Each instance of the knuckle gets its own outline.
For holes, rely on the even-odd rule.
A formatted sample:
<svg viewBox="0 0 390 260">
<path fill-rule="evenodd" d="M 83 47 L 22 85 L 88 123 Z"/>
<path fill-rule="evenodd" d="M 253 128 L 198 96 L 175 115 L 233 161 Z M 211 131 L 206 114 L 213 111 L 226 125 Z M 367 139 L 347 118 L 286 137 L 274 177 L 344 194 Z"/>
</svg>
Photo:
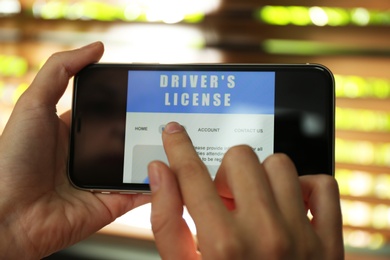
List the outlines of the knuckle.
<svg viewBox="0 0 390 260">
<path fill-rule="evenodd" d="M 237 155 L 246 154 L 252 154 L 253 152 L 253 150 L 250 146 L 246 145 L 236 145 L 238 146 L 231 147 L 227 152 L 227 154 Z"/>
<path fill-rule="evenodd" d="M 295 251 L 296 247 L 295 243 L 294 236 L 289 230 L 286 225 L 278 221 L 276 221 L 269 224 L 268 228 L 265 228 L 258 239 L 261 243 L 256 251 L 258 255 L 267 257 L 267 259 L 295 259 L 296 253 Z"/>
<path fill-rule="evenodd" d="M 214 245 L 214 249 L 212 259 L 221 260 L 228 260 L 245 259 L 245 249 L 242 243 L 238 237 L 234 235 L 230 235 L 225 237 L 225 239 L 218 240 Z"/>
<path fill-rule="evenodd" d="M 231 147 L 225 154 L 224 156 L 225 160 L 231 161 L 231 159 L 233 159 L 243 157 L 255 156 L 255 154 L 250 146 L 246 145 L 239 145 L 237 146 Z"/>
<path fill-rule="evenodd" d="M 320 174 L 316 176 L 318 177 L 319 181 L 321 184 L 325 189 L 338 190 L 338 185 L 337 180 L 333 177 L 329 175 L 324 174 Z"/>
<path fill-rule="evenodd" d="M 293 242 L 287 234 L 283 233 L 273 233 L 275 234 L 265 241 L 264 246 L 265 255 L 270 256 L 271 259 L 286 259 L 286 257 L 290 257 L 295 254 L 294 253 L 294 244 Z"/>
<path fill-rule="evenodd" d="M 57 53 L 53 53 L 49 58 L 46 63 L 49 64 L 52 69 L 53 70 L 57 71 L 58 75 L 60 75 L 66 78 L 70 78 L 74 73 L 75 71 L 72 70 L 71 65 L 70 67 L 67 61 L 66 61 L 64 52 L 55 52 Z"/>
<path fill-rule="evenodd" d="M 57 69 L 59 65 L 59 61 L 61 61 L 63 56 L 63 53 L 59 52 L 58 52 L 51 54 L 51 55 L 46 62 L 50 64 L 51 67 L 56 66 L 56 70 Z"/>
<path fill-rule="evenodd" d="M 292 162 L 290 158 L 285 154 L 281 153 L 279 153 L 271 155 L 265 159 L 264 164 L 282 165 L 288 164 L 292 164 Z"/>
<path fill-rule="evenodd" d="M 60 52 L 56 52 L 52 54 L 51 55 L 49 58 L 49 60 L 53 60 L 58 58 L 61 57 L 62 53 Z"/>
</svg>

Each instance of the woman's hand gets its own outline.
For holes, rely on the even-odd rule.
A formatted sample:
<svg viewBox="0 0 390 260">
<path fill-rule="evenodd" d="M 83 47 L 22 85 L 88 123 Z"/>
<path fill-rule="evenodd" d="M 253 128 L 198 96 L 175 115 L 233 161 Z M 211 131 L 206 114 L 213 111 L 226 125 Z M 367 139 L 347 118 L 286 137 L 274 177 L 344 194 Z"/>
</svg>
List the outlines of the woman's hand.
<svg viewBox="0 0 390 260">
<path fill-rule="evenodd" d="M 79 241 L 95 232 L 129 210 L 149 200 L 147 197 L 139 195 L 111 195 L 93 194 L 89 192 L 78 190 L 71 186 L 67 177 L 67 166 L 70 112 L 58 117 L 56 113 L 56 105 L 66 88 L 71 77 L 85 66 L 98 61 L 104 52 L 103 44 L 98 42 L 76 50 L 53 54 L 40 71 L 31 85 L 21 97 L 17 103 L 2 135 L 0 141 L 0 258 L 9 259 L 38 259 Z"/>
<path fill-rule="evenodd" d="M 216 176 L 215 182 L 212 181 L 206 168 L 194 149 L 190 140 L 183 127 L 176 123 L 169 123 L 163 132 L 163 141 L 170 167 L 160 162 L 154 162 L 149 165 L 149 174 L 152 193 L 152 224 L 157 246 L 163 259 L 281 259 L 343 259 L 342 221 L 337 183 L 332 177 L 325 175 L 316 175 L 299 177 L 291 160 L 283 154 L 274 154 L 261 163 L 256 155 L 249 146 L 238 146 L 230 149 L 225 155 Z M 186 223 L 182 217 L 183 205 L 186 206 L 196 225 L 197 231 L 197 241 L 195 241 Z M 311 221 L 306 217 L 308 208 L 314 216 Z"/>
</svg>

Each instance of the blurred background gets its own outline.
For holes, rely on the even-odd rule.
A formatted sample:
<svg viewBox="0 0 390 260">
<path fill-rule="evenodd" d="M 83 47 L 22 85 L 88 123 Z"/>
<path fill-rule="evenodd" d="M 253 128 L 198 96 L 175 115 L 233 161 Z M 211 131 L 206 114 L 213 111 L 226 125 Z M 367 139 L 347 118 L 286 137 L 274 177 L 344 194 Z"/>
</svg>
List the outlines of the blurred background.
<svg viewBox="0 0 390 260">
<path fill-rule="evenodd" d="M 106 49 L 102 62 L 150 62 L 173 63 L 208 62 L 253 63 L 321 63 L 332 69 L 336 79 L 336 177 L 340 186 L 344 219 L 344 230 L 347 259 L 390 259 L 390 0 L 320 0 L 302 1 L 280 0 L 269 1 L 241 0 L 59 0 L 0 0 L 0 134 L 4 128 L 15 102 L 27 87 L 46 59 L 54 52 L 75 48 L 97 40 L 104 42 Z M 149 217 L 150 206 L 146 205 L 124 216 L 92 237 L 68 249 L 53 255 L 50 259 L 144 259 L 159 259 L 150 230 Z M 61 100 L 58 108 L 60 112 L 70 108 L 72 91 L 70 87 Z"/>
</svg>

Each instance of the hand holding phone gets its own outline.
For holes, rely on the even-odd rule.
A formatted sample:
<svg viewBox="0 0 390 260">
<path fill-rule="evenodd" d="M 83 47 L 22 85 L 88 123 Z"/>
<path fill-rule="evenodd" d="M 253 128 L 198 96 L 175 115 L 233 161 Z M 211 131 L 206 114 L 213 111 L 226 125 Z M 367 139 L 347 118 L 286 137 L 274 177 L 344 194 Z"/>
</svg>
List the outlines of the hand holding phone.
<svg viewBox="0 0 390 260">
<path fill-rule="evenodd" d="M 103 55 L 103 45 L 99 42 L 80 49 L 53 54 L 39 71 L 34 80 L 17 102 L 10 118 L 0 137 L 0 188 L 1 192 L 0 215 L 0 259 L 42 259 L 55 252 L 78 242 L 94 233 L 111 222 L 116 218 L 131 209 L 150 201 L 150 196 L 132 195 L 128 196 L 120 195 L 106 196 L 102 194 L 94 194 L 73 188 L 67 179 L 67 156 L 70 126 L 70 114 L 56 116 L 56 104 L 68 85 L 69 77 L 87 65 L 98 60 Z"/>
</svg>

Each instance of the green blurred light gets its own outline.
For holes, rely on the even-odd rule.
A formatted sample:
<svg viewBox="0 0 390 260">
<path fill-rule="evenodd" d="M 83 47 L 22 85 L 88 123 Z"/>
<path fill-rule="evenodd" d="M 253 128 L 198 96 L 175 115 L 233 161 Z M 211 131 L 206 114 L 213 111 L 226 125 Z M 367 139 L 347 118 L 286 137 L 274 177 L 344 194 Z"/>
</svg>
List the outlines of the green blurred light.
<svg viewBox="0 0 390 260">
<path fill-rule="evenodd" d="M 374 187 L 374 192 L 376 196 L 377 197 L 381 199 L 390 199 L 390 189 L 387 187 L 390 187 L 390 176 L 386 174 L 380 174 L 376 179 L 376 181 Z"/>
<path fill-rule="evenodd" d="M 337 169 L 336 168 L 335 177 L 337 180 L 340 192 L 340 194 L 345 195 L 350 195 L 350 188 L 349 181 L 351 178 L 351 170 Z"/>
<path fill-rule="evenodd" d="M 277 25 L 286 25 L 290 23 L 290 13 L 287 7 L 281 6 L 266 6 L 262 8 L 261 7 L 259 14 L 261 19 L 265 21 L 267 23 Z"/>
<path fill-rule="evenodd" d="M 124 20 L 129 21 L 135 21 L 142 15 L 142 11 L 140 7 L 136 4 L 129 4 L 129 5 L 125 7 L 124 12 Z"/>
<path fill-rule="evenodd" d="M 390 25 L 390 11 L 385 12 L 377 11 L 371 11 L 370 13 L 371 17 L 370 22 L 371 25 Z"/>
<path fill-rule="evenodd" d="M 321 26 L 346 26 L 352 24 L 361 26 L 374 25 L 390 25 L 390 11 L 369 10 L 364 8 L 350 8 L 324 7 L 315 6 L 311 7 L 299 6 L 273 6 L 269 5 L 263 7 L 256 11 L 256 18 L 266 23 L 274 25 L 285 25 L 292 24 L 298 26 L 314 25 Z"/>
<path fill-rule="evenodd" d="M 375 130 L 376 123 L 376 119 L 375 115 L 372 111 L 368 110 L 361 110 L 360 112 L 360 116 L 355 118 L 358 119 L 359 119 L 360 125 L 361 123 L 360 128 L 364 131 L 371 131 Z"/>
<path fill-rule="evenodd" d="M 28 69 L 28 65 L 27 61 L 23 58 L 22 57 L 5 55 L 0 55 L 0 75 L 6 76 L 9 77 L 20 77 L 26 74 Z"/>
<path fill-rule="evenodd" d="M 315 6 L 317 7 L 310 7 L 309 10 L 310 17 L 313 24 L 317 26 L 324 26 L 328 24 L 329 20 L 329 18 L 327 12 L 326 13 L 325 8 L 319 7 Z"/>
<path fill-rule="evenodd" d="M 369 24 L 370 22 L 370 13 L 367 9 L 363 8 L 356 8 L 351 11 L 351 21 L 355 24 L 362 26 L 365 26 Z"/>
<path fill-rule="evenodd" d="M 346 97 L 353 98 L 359 97 L 359 88 L 360 78 L 355 76 L 351 76 L 344 85 L 344 93 Z"/>
<path fill-rule="evenodd" d="M 299 26 L 306 26 L 310 24 L 311 22 L 309 11 L 307 7 L 297 6 L 289 6 L 288 9 L 290 13 L 290 20 L 291 24 Z"/>
<path fill-rule="evenodd" d="M 65 18 L 72 20 L 77 20 L 83 18 L 84 10 L 84 5 L 81 3 L 77 2 L 77 3 L 72 4 L 67 7 L 66 10 L 65 14 Z"/>
<path fill-rule="evenodd" d="M 66 3 L 63 3 L 55 1 L 50 1 L 52 2 L 48 2 L 42 6 L 41 13 L 40 13 L 42 18 L 45 19 L 59 19 L 64 17 L 64 12 L 66 9 Z"/>
<path fill-rule="evenodd" d="M 204 48 L 206 44 L 204 40 L 205 39 L 193 39 L 193 40 L 189 42 L 188 47 L 195 49 L 202 49 Z"/>
<path fill-rule="evenodd" d="M 95 0 L 77 1 L 62 0 L 64 1 L 46 0 L 48 1 L 38 1 L 34 3 L 32 9 L 34 16 L 46 19 L 92 20 L 105 21 L 112 21 L 119 20 L 132 22 L 135 21 L 148 22 L 147 16 L 148 10 L 155 7 L 156 4 L 161 5 L 160 1 L 152 2 L 131 1 L 127 4 L 126 1 L 115 2 L 109 1 L 108 2 Z M 192 12 L 187 8 L 185 13 L 182 14 L 185 22 L 192 23 L 196 23 L 200 22 L 204 19 L 205 13 L 198 10 Z M 157 10 L 156 20 L 152 22 L 165 22 L 167 19 L 166 13 L 162 10 Z M 176 10 L 173 8 L 173 15 L 177 14 Z M 175 21 L 173 23 L 181 22 L 181 20 Z M 191 4 L 195 4 L 195 0 L 194 3 L 188 3 Z"/>
<path fill-rule="evenodd" d="M 25 91 L 26 89 L 27 91 L 28 86 L 29 85 L 25 83 L 21 83 L 16 89 L 14 93 L 13 94 L 12 101 L 15 105 L 17 101 L 20 97 Z"/>
<path fill-rule="evenodd" d="M 349 13 L 345 9 L 339 8 L 326 8 L 324 9 L 328 17 L 328 25 L 333 26 L 343 26 L 347 25 L 350 21 L 350 17 Z"/>
<path fill-rule="evenodd" d="M 262 42 L 262 48 L 267 52 L 273 54 L 301 55 L 326 55 L 330 54 L 339 53 L 342 49 L 337 45 L 319 42 L 315 42 L 302 40 L 295 40 L 273 39 L 268 39 Z"/>
<path fill-rule="evenodd" d="M 20 77 L 24 75 L 27 71 L 28 67 L 27 61 L 22 58 L 14 57 L 13 57 L 8 65 L 8 67 L 10 74 L 16 77 Z"/>
<path fill-rule="evenodd" d="M 383 79 L 374 79 L 372 83 L 372 89 L 375 96 L 382 99 L 390 97 L 390 82 Z"/>
<path fill-rule="evenodd" d="M 371 235 L 371 239 L 370 241 L 369 248 L 375 250 L 382 248 L 386 243 L 386 239 L 383 235 L 379 233 L 376 233 Z M 387 215 L 389 215 L 389 208 L 387 211 Z M 372 221 L 376 221 L 375 219 Z"/>
<path fill-rule="evenodd" d="M 347 76 L 335 75 L 336 85 L 336 97 L 361 98 L 370 97 L 384 99 L 390 97 L 390 81 L 386 79 L 374 78 L 365 78 L 357 76 Z"/>
<path fill-rule="evenodd" d="M 204 20 L 205 15 L 202 13 L 191 13 L 193 14 L 189 14 L 185 15 L 184 20 L 185 22 L 190 23 L 198 23 Z"/>
<path fill-rule="evenodd" d="M 112 21 L 118 19 L 118 8 L 109 4 L 98 2 L 85 2 L 84 5 L 84 17 L 86 17 L 90 19 L 102 21 Z"/>
</svg>

